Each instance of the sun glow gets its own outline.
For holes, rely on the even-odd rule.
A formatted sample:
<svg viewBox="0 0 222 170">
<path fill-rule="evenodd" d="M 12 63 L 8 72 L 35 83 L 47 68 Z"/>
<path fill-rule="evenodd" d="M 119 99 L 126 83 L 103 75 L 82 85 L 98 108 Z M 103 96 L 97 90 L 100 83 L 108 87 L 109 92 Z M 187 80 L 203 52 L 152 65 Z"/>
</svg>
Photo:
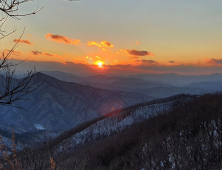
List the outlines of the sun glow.
<svg viewBox="0 0 222 170">
<path fill-rule="evenodd" d="M 98 67 L 102 68 L 102 67 L 104 63 L 103 61 L 97 61 L 96 60 L 95 65 L 98 65 Z"/>
<path fill-rule="evenodd" d="M 101 62 L 99 62 L 98 65 L 100 67 L 102 67 L 103 63 Z"/>
</svg>

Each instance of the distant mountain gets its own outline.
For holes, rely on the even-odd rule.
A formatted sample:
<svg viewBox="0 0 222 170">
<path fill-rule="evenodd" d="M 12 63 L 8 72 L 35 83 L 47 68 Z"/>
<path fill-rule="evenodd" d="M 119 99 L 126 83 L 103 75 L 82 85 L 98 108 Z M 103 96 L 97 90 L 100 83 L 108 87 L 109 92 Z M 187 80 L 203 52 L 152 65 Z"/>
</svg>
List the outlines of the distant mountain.
<svg viewBox="0 0 222 170">
<path fill-rule="evenodd" d="M 137 78 L 131 77 L 133 78 L 127 78 L 115 76 L 100 75 L 88 76 L 80 76 L 69 73 L 58 71 L 41 71 L 41 73 L 43 73 L 47 75 L 51 76 L 60 80 L 68 82 L 73 82 L 77 83 L 88 82 L 105 83 L 111 83 L 116 81 L 127 82 L 146 82 L 142 79 Z"/>
<path fill-rule="evenodd" d="M 85 80 L 85 81 L 92 82 L 107 83 L 119 82 L 132 83 L 139 83 L 146 82 L 142 79 L 136 78 L 135 77 L 127 78 L 123 77 L 113 76 L 109 77 L 111 76 L 101 75 L 95 75 L 93 76 L 87 76 Z"/>
<path fill-rule="evenodd" d="M 163 74 L 144 74 L 136 75 L 125 77 L 111 76 L 111 77 L 104 75 L 99 75 L 84 77 L 76 76 L 69 73 L 60 72 L 56 72 L 52 71 L 46 73 L 61 79 L 69 79 L 69 81 L 79 81 L 80 84 L 86 85 L 97 88 L 103 89 L 120 91 L 137 92 L 150 96 L 157 98 L 162 98 L 172 96 L 172 95 L 183 94 L 199 95 L 201 94 L 212 93 L 218 90 L 222 89 L 217 80 L 217 82 L 205 84 L 205 82 L 194 84 L 196 83 L 188 84 L 191 82 L 197 82 L 203 80 L 213 80 L 222 79 L 222 74 L 203 75 L 197 76 L 199 75 L 178 75 L 173 73 Z"/>
<path fill-rule="evenodd" d="M 67 82 L 76 82 L 74 83 L 84 82 L 85 78 L 84 76 L 80 76 L 69 73 L 58 71 L 41 71 L 41 73 L 45 74 L 60 80 Z"/>
<path fill-rule="evenodd" d="M 127 91 L 136 92 L 136 90 L 134 89 L 140 88 L 147 89 L 161 87 L 174 87 L 171 85 L 161 83 L 153 82 L 131 82 L 117 81 L 113 81 L 115 82 L 107 83 L 89 82 L 83 82 L 80 84 L 87 85 L 88 85 L 92 87 L 104 89 L 113 90 Z"/>
<path fill-rule="evenodd" d="M 142 74 L 127 76 L 128 77 L 135 77 L 141 79 L 143 79 L 147 81 L 159 81 L 170 84 L 176 86 L 185 86 L 191 83 L 207 81 L 222 81 L 222 74 L 216 73 L 217 74 L 205 75 L 180 75 L 173 73 L 168 73 L 166 74 Z"/>
<path fill-rule="evenodd" d="M 130 91 L 134 91 L 131 89 L 140 88 L 144 88 L 163 87 L 172 87 L 172 85 L 169 85 L 160 81 L 148 81 L 141 79 L 133 77 L 128 78 L 124 77 L 113 76 L 99 75 L 83 77 L 84 76 L 78 76 L 68 73 L 56 71 L 42 71 L 42 73 L 49 75 L 60 80 L 62 80 L 68 82 L 72 82 L 79 83 L 84 85 L 88 85 L 92 87 L 104 89 L 113 90 Z"/>
<path fill-rule="evenodd" d="M 75 83 L 61 81 L 54 78 L 41 73 L 36 73 L 30 86 L 37 86 L 40 82 L 44 81 L 44 83 L 35 91 L 31 93 L 26 96 L 29 100 L 19 101 L 14 105 L 25 108 L 26 110 L 3 106 L 0 107 L 1 111 L 0 113 L 1 121 L 1 125 L 13 127 L 15 131 L 20 132 L 34 131 L 38 129 L 45 129 L 48 131 L 56 132 L 60 131 L 67 130 L 76 126 L 81 123 L 98 117 L 113 110 L 119 109 L 142 102 L 152 100 L 153 98 L 140 93 L 126 92 L 103 90 Z"/>
<path fill-rule="evenodd" d="M 162 98 L 169 97 L 174 95 L 183 94 L 198 95 L 202 95 L 208 93 L 212 93 L 216 92 L 216 90 L 210 89 L 206 89 L 199 87 L 154 87 L 156 88 L 142 89 L 136 89 L 133 91 L 141 93 L 151 96 L 152 96 L 156 98 Z"/>
<path fill-rule="evenodd" d="M 103 87 L 103 84 L 115 85 L 115 86 L 128 88 L 132 89 L 133 88 L 146 88 L 163 87 L 178 86 L 182 87 L 187 86 L 192 83 L 203 82 L 222 81 L 222 74 L 218 73 L 213 74 L 209 75 L 179 75 L 174 73 L 158 74 L 141 74 L 124 76 L 108 75 L 104 75 L 86 76 L 88 77 L 74 75 L 70 73 L 68 73 L 57 71 L 42 71 L 42 73 L 49 75 L 58 79 L 61 80 L 69 82 L 74 82 L 84 84 L 90 83 L 94 87 L 98 86 L 99 87 Z M 147 87 L 142 87 L 142 86 L 146 86 Z M 111 89 L 113 88 L 109 88 L 107 89 Z M 137 86 L 140 85 L 140 87 Z"/>
<path fill-rule="evenodd" d="M 188 87 L 195 88 L 210 89 L 208 90 L 222 91 L 222 81 L 203 81 L 205 82 L 192 83 L 188 85 L 186 86 Z"/>
</svg>

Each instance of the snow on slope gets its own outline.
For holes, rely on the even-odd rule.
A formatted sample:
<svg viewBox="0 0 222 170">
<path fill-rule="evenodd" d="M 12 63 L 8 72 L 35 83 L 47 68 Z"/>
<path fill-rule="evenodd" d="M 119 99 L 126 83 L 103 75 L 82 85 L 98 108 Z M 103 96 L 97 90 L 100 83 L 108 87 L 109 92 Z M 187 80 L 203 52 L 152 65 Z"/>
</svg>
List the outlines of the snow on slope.
<svg viewBox="0 0 222 170">
<path fill-rule="evenodd" d="M 60 144 L 58 152 L 61 151 L 67 150 L 67 151 L 72 147 L 77 146 L 75 145 L 81 144 L 94 140 L 111 135 L 117 132 L 119 132 L 123 130 L 129 126 L 135 123 L 137 123 L 149 118 L 151 116 L 155 116 L 155 115 L 164 113 L 171 110 L 173 106 L 183 104 L 193 99 L 193 96 L 184 96 L 186 95 L 182 96 L 174 97 L 174 99 L 169 98 L 161 100 L 161 99 L 156 102 L 149 102 L 148 104 L 142 105 L 138 105 L 134 107 L 130 107 L 122 110 L 117 114 L 113 115 L 95 123 L 79 133 L 78 133 L 74 135 L 70 138 L 65 140 Z"/>
<path fill-rule="evenodd" d="M 45 130 L 44 126 L 40 124 L 34 124 L 35 128 L 38 130 Z"/>
</svg>

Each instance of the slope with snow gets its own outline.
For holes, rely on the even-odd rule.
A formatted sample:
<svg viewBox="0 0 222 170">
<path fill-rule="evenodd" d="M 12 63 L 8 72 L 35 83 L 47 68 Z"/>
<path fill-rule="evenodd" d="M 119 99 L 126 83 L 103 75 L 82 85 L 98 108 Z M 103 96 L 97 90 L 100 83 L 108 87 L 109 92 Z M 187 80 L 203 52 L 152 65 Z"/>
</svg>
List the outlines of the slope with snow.
<svg viewBox="0 0 222 170">
<path fill-rule="evenodd" d="M 79 144 L 82 144 L 91 141 L 117 133 L 132 125 L 133 124 L 143 121 L 144 119 L 148 119 L 150 116 L 154 116 L 156 115 L 165 113 L 169 111 L 174 107 L 182 104 L 194 99 L 197 96 L 181 95 L 180 95 L 172 97 L 161 100 L 157 100 L 152 102 L 148 102 L 143 104 L 132 107 L 129 107 L 121 110 L 113 115 L 106 118 L 102 120 L 98 121 L 84 130 L 74 135 L 70 138 L 66 140 L 65 140 L 58 146 L 56 147 L 60 148 L 57 151 L 57 152 L 66 150 L 67 148 L 67 152 L 71 148 Z"/>
</svg>

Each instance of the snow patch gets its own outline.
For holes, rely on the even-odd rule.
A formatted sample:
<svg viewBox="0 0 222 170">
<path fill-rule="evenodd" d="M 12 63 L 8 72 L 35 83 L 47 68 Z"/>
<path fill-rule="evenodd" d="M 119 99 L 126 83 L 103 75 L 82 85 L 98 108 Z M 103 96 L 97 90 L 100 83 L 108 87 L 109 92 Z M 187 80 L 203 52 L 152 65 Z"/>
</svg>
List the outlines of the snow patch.
<svg viewBox="0 0 222 170">
<path fill-rule="evenodd" d="M 35 128 L 38 130 L 45 130 L 44 126 L 40 124 L 34 124 Z"/>
</svg>

